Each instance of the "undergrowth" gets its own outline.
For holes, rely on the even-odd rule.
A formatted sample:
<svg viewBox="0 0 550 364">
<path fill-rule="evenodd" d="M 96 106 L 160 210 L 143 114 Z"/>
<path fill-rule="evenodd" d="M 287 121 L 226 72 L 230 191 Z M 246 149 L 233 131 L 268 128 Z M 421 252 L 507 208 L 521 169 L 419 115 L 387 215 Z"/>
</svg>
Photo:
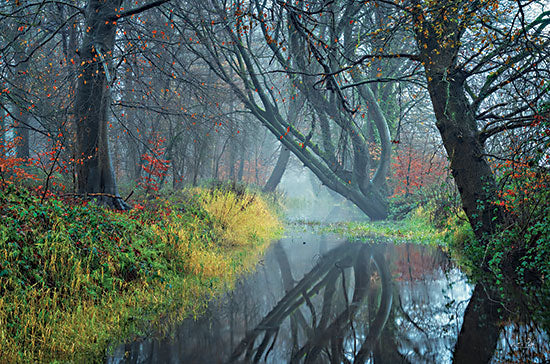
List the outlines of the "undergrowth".
<svg viewBox="0 0 550 364">
<path fill-rule="evenodd" d="M 119 342 L 169 325 L 190 315 L 198 315 L 210 298 L 230 288 L 239 274 L 252 268 L 269 241 L 279 230 L 279 223 L 262 198 L 252 193 L 195 188 L 173 193 L 167 198 L 145 199 L 129 212 L 114 212 L 90 203 L 52 198 L 44 200 L 25 189 L 12 185 L 5 186 L 0 196 L 0 362 L 78 362 L 103 361 L 106 350 Z"/>
</svg>

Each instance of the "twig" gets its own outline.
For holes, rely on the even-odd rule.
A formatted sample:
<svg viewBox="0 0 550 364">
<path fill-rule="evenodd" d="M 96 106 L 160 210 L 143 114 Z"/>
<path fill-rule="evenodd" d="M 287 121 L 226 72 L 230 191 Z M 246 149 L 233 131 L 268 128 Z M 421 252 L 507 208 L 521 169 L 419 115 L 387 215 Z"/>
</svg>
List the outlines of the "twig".
<svg viewBox="0 0 550 364">
<path fill-rule="evenodd" d="M 53 173 L 56 164 L 58 160 L 62 150 L 61 146 L 59 146 L 58 151 L 57 149 L 56 155 L 53 161 L 50 169 L 48 173 L 47 174 L 45 182 L 44 191 L 41 198 L 41 202 L 40 203 L 42 204 L 45 198 L 49 188 L 49 182 Z"/>
<path fill-rule="evenodd" d="M 124 202 L 127 202 L 130 197 L 134 194 L 135 190 L 132 190 L 128 196 L 124 199 Z"/>
</svg>

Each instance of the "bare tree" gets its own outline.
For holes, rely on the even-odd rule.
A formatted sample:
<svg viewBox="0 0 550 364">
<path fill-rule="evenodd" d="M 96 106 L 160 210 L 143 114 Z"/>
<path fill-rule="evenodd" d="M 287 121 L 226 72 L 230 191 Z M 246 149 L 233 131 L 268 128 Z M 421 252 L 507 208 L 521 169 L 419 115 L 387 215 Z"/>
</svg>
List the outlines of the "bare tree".
<svg viewBox="0 0 550 364">
<path fill-rule="evenodd" d="M 356 88 L 369 81 L 352 81 L 341 76 L 360 64 L 373 65 L 376 60 L 391 59 L 406 60 L 423 69 L 425 85 L 429 92 L 438 128 L 451 164 L 451 170 L 461 195 L 462 204 L 477 237 L 481 239 L 497 231 L 497 227 L 505 222 L 499 207 L 491 204 L 496 188 L 494 175 L 488 162 L 485 146 L 487 140 L 504 131 L 519 130 L 531 127 L 536 116 L 548 118 L 548 88 L 540 87 L 540 79 L 548 79 L 548 46 L 550 41 L 546 29 L 550 23 L 549 12 L 532 15 L 538 11 L 537 2 L 508 1 L 476 2 L 458 0 L 441 3 L 414 0 L 406 2 L 377 1 L 364 5 L 374 7 L 390 7 L 392 12 L 378 29 L 357 38 L 353 45 L 359 50 L 338 69 L 323 68 L 323 72 L 327 85 L 337 94 L 350 87 Z M 322 66 L 330 63 L 330 55 L 325 49 L 328 45 L 315 37 L 316 30 L 325 24 L 320 14 L 331 11 L 325 3 L 315 3 L 306 9 L 287 4 L 282 7 L 292 17 L 303 39 L 308 43 L 315 60 Z M 372 36 L 381 37 L 387 41 L 399 37 L 404 45 L 400 51 L 381 43 L 379 47 L 365 47 L 363 39 L 372 42 Z M 338 41 L 339 53 L 346 54 L 346 43 Z M 405 76 L 401 78 L 418 83 L 418 78 Z M 355 18 L 349 21 L 361 21 Z"/>
</svg>

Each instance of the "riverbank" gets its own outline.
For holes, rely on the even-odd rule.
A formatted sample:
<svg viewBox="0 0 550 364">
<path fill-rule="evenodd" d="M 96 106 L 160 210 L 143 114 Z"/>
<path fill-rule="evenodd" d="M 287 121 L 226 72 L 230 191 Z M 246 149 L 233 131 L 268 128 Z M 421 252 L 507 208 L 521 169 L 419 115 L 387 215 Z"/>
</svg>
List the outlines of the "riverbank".
<svg viewBox="0 0 550 364">
<path fill-rule="evenodd" d="M 438 228 L 431 223 L 428 213 L 421 206 L 413 211 L 404 219 L 399 220 L 369 221 L 357 221 L 332 223 L 325 226 L 321 227 L 320 232 L 325 233 L 335 233 L 349 239 L 353 240 L 357 239 L 383 241 L 390 241 L 397 244 L 402 243 L 415 243 L 445 246 L 447 241 L 458 237 L 458 234 L 462 234 L 466 233 L 463 228 L 458 226 L 453 229 L 444 229 Z"/>
<path fill-rule="evenodd" d="M 421 206 L 411 211 L 403 220 L 372 222 L 343 222 L 320 226 L 316 229 L 322 233 L 329 232 L 338 234 L 349 239 L 359 239 L 366 242 L 383 241 L 399 244 L 408 243 L 433 245 L 441 247 L 461 270 L 466 273 L 471 282 L 480 282 L 493 289 L 492 293 L 507 314 L 508 319 L 513 319 L 520 322 L 532 319 L 546 330 L 550 330 L 550 315 L 546 308 L 550 303 L 550 258 L 550 229 L 548 223 L 548 207 L 539 220 L 530 224 L 513 223 L 482 243 L 476 240 L 471 227 L 462 213 L 454 216 L 447 216 L 444 221 L 431 210 Z"/>
<path fill-rule="evenodd" d="M 195 188 L 173 193 L 169 197 L 145 200 L 131 211 L 123 213 L 111 211 L 90 203 L 50 198 L 43 200 L 26 190 L 8 186 L 0 194 L 0 334 L 1 362 L 49 362 L 53 361 L 102 362 L 107 348 L 123 340 L 144 334 L 149 331 L 201 312 L 210 299 L 230 288 L 240 274 L 254 267 L 262 253 L 280 230 L 280 223 L 264 199 L 256 194 L 226 189 L 211 190 Z"/>
</svg>

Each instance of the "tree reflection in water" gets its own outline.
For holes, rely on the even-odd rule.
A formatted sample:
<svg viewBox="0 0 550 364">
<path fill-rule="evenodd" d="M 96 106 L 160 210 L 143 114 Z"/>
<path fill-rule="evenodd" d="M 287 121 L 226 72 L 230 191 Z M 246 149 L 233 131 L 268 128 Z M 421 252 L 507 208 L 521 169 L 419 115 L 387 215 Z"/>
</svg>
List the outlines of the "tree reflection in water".
<svg viewBox="0 0 550 364">
<path fill-rule="evenodd" d="M 528 357 L 532 363 L 548 354 L 548 336 L 531 325 L 504 325 L 498 314 L 499 301 L 487 296 L 488 290 L 481 286 L 471 287 L 462 273 L 451 265 L 447 257 L 440 249 L 410 244 L 371 244 L 348 242 L 336 242 L 314 235 L 305 235 L 299 240 L 277 242 L 255 274 L 242 280 L 224 299 L 210 305 L 205 315 L 196 321 L 189 320 L 180 325 L 170 338 L 146 340 L 120 347 L 107 362 L 156 363 L 250 362 L 299 363 L 458 363 L 488 362 L 496 349 L 493 362 L 524 362 Z"/>
<path fill-rule="evenodd" d="M 277 259 L 281 268 L 286 294 L 268 315 L 239 343 L 229 358 L 229 362 L 240 360 L 257 362 L 268 355 L 275 345 L 281 325 L 287 318 L 291 319 L 293 349 L 290 362 L 298 362 L 303 359 L 306 363 L 315 363 L 323 353 L 329 361 L 339 363 L 351 356 L 363 363 L 370 355 L 381 334 L 389 315 L 392 303 L 391 277 L 384 256 L 378 247 L 358 243 L 341 245 L 325 255 L 316 267 L 303 277 L 292 289 L 288 290 L 290 275 L 286 274 L 289 264 L 283 249 L 276 248 Z M 354 322 L 359 312 L 368 308 L 364 299 L 371 293 L 380 295 L 379 302 L 374 314 L 367 331 L 363 323 L 359 332 L 356 328 Z M 343 301 L 342 310 L 335 310 L 337 299 Z M 307 316 L 302 310 L 303 305 L 307 308 Z M 319 296 L 317 302 L 312 301 L 313 296 Z M 349 290 L 354 291 L 349 298 Z M 299 340 L 300 334 L 305 340 Z M 373 287 L 380 286 L 379 290 Z"/>
</svg>

